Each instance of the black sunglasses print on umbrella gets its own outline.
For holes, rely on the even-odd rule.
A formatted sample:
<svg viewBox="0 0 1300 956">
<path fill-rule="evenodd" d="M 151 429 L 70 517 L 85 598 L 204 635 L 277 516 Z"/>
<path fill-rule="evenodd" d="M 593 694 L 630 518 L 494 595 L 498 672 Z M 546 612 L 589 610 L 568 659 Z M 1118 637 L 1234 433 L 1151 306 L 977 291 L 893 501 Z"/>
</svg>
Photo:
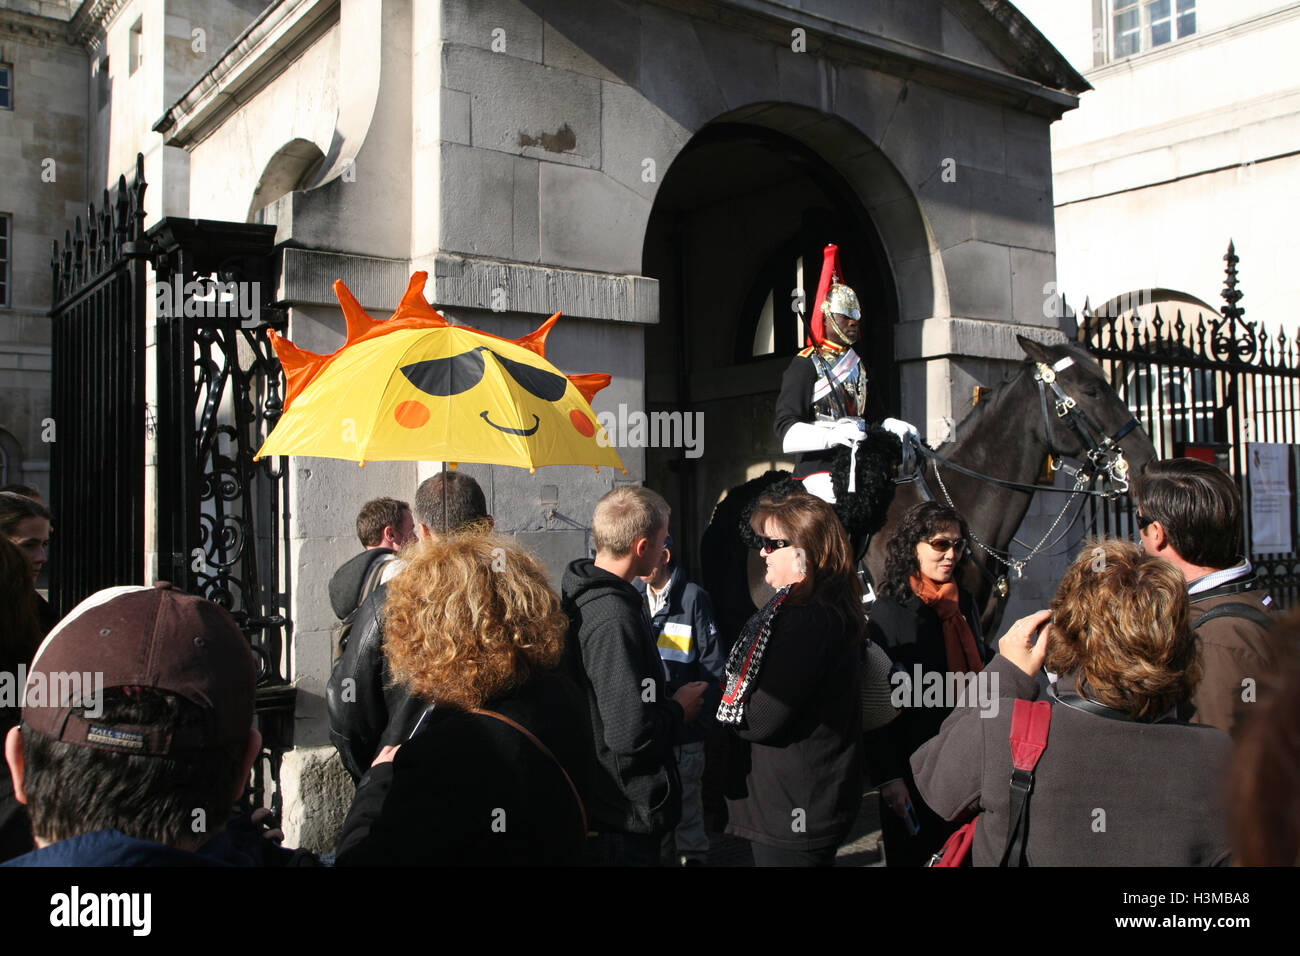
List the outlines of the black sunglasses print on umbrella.
<svg viewBox="0 0 1300 956">
<path fill-rule="evenodd" d="M 513 380 L 530 394 L 544 401 L 555 402 L 564 395 L 569 381 L 565 377 L 530 365 L 509 359 L 486 347 L 482 346 L 455 356 L 419 361 L 400 368 L 411 384 L 427 394 L 440 397 L 450 397 L 468 391 L 482 380 L 485 370 L 485 363 L 481 353 L 489 352 Z M 488 411 L 484 410 L 479 415 L 492 427 L 509 434 L 529 436 L 536 432 L 541 420 L 534 414 L 534 425 L 528 429 L 517 429 L 498 425 L 490 420 Z"/>
</svg>

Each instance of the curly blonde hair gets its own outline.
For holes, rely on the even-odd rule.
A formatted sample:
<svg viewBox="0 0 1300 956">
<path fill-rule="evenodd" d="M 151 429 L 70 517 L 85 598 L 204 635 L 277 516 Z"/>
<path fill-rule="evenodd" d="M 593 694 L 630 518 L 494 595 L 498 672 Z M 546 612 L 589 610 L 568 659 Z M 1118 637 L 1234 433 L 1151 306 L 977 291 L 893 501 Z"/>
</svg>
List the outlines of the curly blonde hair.
<svg viewBox="0 0 1300 956">
<path fill-rule="evenodd" d="M 568 620 L 540 562 L 506 536 L 465 534 L 431 539 L 410 550 L 408 566 L 390 582 L 384 607 L 384 650 L 395 682 L 441 707 L 471 710 L 526 683 L 535 670 L 553 669 L 561 660 Z"/>
<path fill-rule="evenodd" d="M 1049 671 L 1084 678 L 1091 697 L 1138 720 L 1154 719 L 1191 695 L 1201 677 L 1195 634 L 1190 626 L 1186 584 L 1180 571 L 1164 559 L 1148 555 L 1131 542 L 1114 539 L 1089 540 L 1063 577 L 1053 601 L 1052 631 L 1045 660 Z"/>
</svg>

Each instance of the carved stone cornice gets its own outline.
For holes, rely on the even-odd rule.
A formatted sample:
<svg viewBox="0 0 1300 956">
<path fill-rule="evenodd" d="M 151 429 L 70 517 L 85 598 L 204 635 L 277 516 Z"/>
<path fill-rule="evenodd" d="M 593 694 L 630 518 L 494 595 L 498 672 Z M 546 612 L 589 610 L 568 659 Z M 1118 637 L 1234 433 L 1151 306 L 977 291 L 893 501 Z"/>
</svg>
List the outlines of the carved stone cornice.
<svg viewBox="0 0 1300 956">
<path fill-rule="evenodd" d="M 54 18 L 34 15 L 6 8 L 0 8 L 0 41 L 13 40 L 27 44 L 49 47 L 70 47 L 78 45 L 72 35 L 68 21 L 61 20 Z"/>
</svg>

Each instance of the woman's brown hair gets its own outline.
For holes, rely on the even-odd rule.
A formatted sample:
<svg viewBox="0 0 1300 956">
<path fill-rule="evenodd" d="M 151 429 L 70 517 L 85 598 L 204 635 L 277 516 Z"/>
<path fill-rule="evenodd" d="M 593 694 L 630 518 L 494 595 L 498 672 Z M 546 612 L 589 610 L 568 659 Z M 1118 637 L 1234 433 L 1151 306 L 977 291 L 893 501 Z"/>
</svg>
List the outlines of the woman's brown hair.
<svg viewBox="0 0 1300 956">
<path fill-rule="evenodd" d="M 407 550 L 408 566 L 390 582 L 384 608 L 384 649 L 395 682 L 443 708 L 474 709 L 525 684 L 535 671 L 553 668 L 561 661 L 568 621 L 539 561 L 506 536 L 465 534 L 429 540 Z"/>
<path fill-rule="evenodd" d="M 1201 677 L 1195 635 L 1190 626 L 1186 584 L 1180 571 L 1164 559 L 1148 555 L 1131 542 L 1115 539 L 1089 540 L 1064 575 L 1052 604 L 1052 630 L 1046 654 L 1047 669 L 1060 674 L 1071 674 L 1086 681 L 1085 694 L 1140 721 L 1157 718 L 1191 694 Z"/>
<path fill-rule="evenodd" d="M 802 549 L 807 566 L 806 579 L 812 586 L 803 590 L 795 599 L 825 606 L 836 612 L 853 633 L 860 634 L 865 630 L 861 583 L 855 571 L 850 544 L 840 521 L 831 506 L 822 500 L 806 493 L 795 493 L 779 499 L 760 497 L 751 517 L 751 525 L 760 535 L 765 520 L 772 519 L 796 548 Z"/>
</svg>

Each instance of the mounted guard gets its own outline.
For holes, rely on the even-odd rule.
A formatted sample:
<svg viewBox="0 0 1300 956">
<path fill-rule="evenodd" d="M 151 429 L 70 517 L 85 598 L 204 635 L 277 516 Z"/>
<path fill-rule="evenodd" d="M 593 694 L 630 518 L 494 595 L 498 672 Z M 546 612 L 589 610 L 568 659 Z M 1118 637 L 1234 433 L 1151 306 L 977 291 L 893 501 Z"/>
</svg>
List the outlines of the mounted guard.
<svg viewBox="0 0 1300 956">
<path fill-rule="evenodd" d="M 775 408 L 774 429 L 785 453 L 797 455 L 793 479 L 802 482 L 803 489 L 835 506 L 847 530 L 857 542 L 880 526 L 893 494 L 892 479 L 901 456 L 896 440 L 902 443 L 904 454 L 912 449 L 907 436 L 918 437 L 914 426 L 888 417 L 877 427 L 868 426 L 868 383 L 866 370 L 855 347 L 861 332 L 862 312 L 856 292 L 842 281 L 837 245 L 827 245 L 805 348 L 796 355 L 785 372 Z"/>
</svg>

